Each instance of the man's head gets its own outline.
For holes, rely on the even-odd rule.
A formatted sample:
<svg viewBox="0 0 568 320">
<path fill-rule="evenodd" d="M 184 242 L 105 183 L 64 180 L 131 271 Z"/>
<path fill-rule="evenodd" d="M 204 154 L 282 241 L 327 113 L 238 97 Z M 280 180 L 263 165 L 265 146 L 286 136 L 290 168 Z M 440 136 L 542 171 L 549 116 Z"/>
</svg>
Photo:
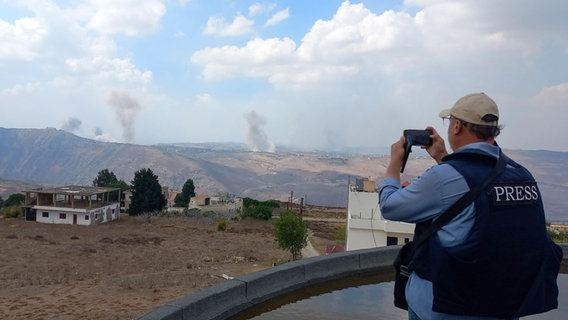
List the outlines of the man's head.
<svg viewBox="0 0 568 320">
<path fill-rule="evenodd" d="M 499 135 L 501 128 L 498 123 L 499 117 L 499 111 L 495 102 L 484 93 L 473 93 L 465 96 L 459 99 L 452 108 L 443 110 L 439 115 L 442 118 L 449 119 L 450 123 L 448 130 L 448 138 L 451 146 L 454 150 L 466 144 L 481 141 L 493 143 L 495 138 Z"/>
<path fill-rule="evenodd" d="M 499 111 L 495 102 L 484 93 L 472 93 L 474 94 L 469 94 L 459 99 L 452 108 L 441 111 L 439 115 L 441 118 L 452 116 L 472 124 L 490 126 L 496 126 L 499 118 Z"/>
</svg>

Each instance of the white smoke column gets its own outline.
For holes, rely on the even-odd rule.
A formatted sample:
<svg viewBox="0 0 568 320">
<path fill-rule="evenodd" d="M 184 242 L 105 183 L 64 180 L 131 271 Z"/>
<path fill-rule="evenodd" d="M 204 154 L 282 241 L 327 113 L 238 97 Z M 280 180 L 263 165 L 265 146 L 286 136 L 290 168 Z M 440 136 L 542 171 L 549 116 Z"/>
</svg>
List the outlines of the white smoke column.
<svg viewBox="0 0 568 320">
<path fill-rule="evenodd" d="M 78 130 L 80 127 L 82 123 L 83 122 L 79 119 L 74 117 L 69 117 L 62 125 L 61 129 L 72 133 Z"/>
<path fill-rule="evenodd" d="M 94 135 L 95 135 L 94 140 L 102 142 L 113 142 L 112 138 L 107 134 L 104 134 L 102 129 L 101 128 L 97 126 L 96 128 L 95 126 Z"/>
<path fill-rule="evenodd" d="M 246 134 L 248 142 L 254 152 L 255 151 L 274 152 L 275 148 L 273 144 L 269 141 L 265 133 L 262 128 L 266 123 L 266 119 L 257 114 L 254 110 L 244 114 L 244 116 L 248 123 L 247 130 Z"/>
<path fill-rule="evenodd" d="M 113 90 L 109 95 L 107 102 L 115 108 L 117 120 L 119 121 L 122 127 L 123 131 L 123 140 L 126 142 L 131 142 L 134 137 L 134 121 L 136 116 L 138 112 L 141 108 L 139 102 L 135 99 L 130 96 L 129 93 L 123 90 Z"/>
</svg>

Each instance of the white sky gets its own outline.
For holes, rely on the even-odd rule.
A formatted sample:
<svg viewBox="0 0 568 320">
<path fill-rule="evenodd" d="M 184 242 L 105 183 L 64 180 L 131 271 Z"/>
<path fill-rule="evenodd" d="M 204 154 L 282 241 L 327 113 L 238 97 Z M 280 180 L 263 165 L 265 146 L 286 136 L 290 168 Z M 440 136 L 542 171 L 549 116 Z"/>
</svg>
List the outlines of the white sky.
<svg viewBox="0 0 568 320">
<path fill-rule="evenodd" d="M 500 105 L 501 124 L 506 125 L 498 141 L 505 148 L 568 151 L 568 29 L 568 1 L 550 0 L 447 0 L 367 1 L 304 0 L 300 1 L 132 0 L 51 1 L 47 0 L 0 0 L 0 128 L 62 128 L 83 137 L 140 144 L 171 142 L 248 142 L 259 148 L 282 144 L 322 150 L 338 150 L 349 147 L 386 147 L 398 139 L 405 128 L 423 128 L 430 124 L 444 132 L 438 113 L 465 94 L 484 91 Z"/>
</svg>

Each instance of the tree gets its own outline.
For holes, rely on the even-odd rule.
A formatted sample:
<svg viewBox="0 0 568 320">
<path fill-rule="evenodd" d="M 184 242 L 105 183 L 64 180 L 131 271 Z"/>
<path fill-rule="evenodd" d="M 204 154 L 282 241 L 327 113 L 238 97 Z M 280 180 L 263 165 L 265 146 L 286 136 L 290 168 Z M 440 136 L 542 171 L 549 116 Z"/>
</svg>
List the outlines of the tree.
<svg viewBox="0 0 568 320">
<path fill-rule="evenodd" d="M 104 169 L 100 171 L 99 171 L 97 176 L 93 181 L 93 186 L 98 187 L 106 187 L 112 184 L 115 184 L 119 182 L 114 172 L 107 170 L 109 169 Z"/>
<path fill-rule="evenodd" d="M 271 219 L 273 210 L 280 207 L 280 203 L 278 201 L 274 200 L 261 201 L 246 197 L 243 200 L 243 217 L 251 217 L 257 219 L 263 220 L 267 220 Z"/>
<path fill-rule="evenodd" d="M 175 204 L 173 204 L 177 207 L 187 207 L 189 202 L 190 198 L 195 196 L 195 188 L 194 183 L 192 179 L 188 179 L 184 184 L 182 188 L 182 192 L 176 195 L 174 199 Z"/>
<path fill-rule="evenodd" d="M 122 192 L 126 191 L 130 188 L 128 184 L 124 181 L 123 180 L 119 180 L 118 182 L 107 185 L 104 187 L 117 188 L 121 189 Z"/>
<path fill-rule="evenodd" d="M 135 172 L 134 178 L 131 182 L 130 189 L 132 193 L 129 213 L 133 215 L 139 215 L 145 212 L 149 212 L 157 210 L 162 210 L 168 202 L 162 192 L 162 188 L 158 181 L 158 177 L 149 169 L 145 168 Z"/>
<path fill-rule="evenodd" d="M 301 249 L 307 246 L 308 231 L 306 222 L 298 215 L 294 212 L 289 210 L 285 210 L 280 213 L 280 217 L 274 221 L 274 230 L 277 243 L 281 249 L 289 251 L 292 255 L 293 260 L 297 259 L 301 253 Z"/>
<path fill-rule="evenodd" d="M 121 206 L 124 205 L 125 195 L 125 191 L 129 190 L 130 186 L 124 181 L 123 180 L 119 180 L 118 182 L 107 185 L 106 187 L 115 188 L 121 189 L 120 190 L 120 196 Z M 114 192 L 113 191 L 110 195 L 110 199 L 111 201 L 115 201 L 118 199 L 118 195 Z"/>
<path fill-rule="evenodd" d="M 123 201 L 125 196 L 124 191 L 128 190 L 129 186 L 126 182 L 122 180 L 118 180 L 115 174 L 107 169 L 102 169 L 104 170 L 99 171 L 97 177 L 93 181 L 93 186 L 98 187 L 104 187 L 117 188 L 121 189 L 121 201 Z M 118 200 L 118 191 L 115 195 L 114 191 L 110 196 L 110 200 L 114 201 Z"/>
<path fill-rule="evenodd" d="M 4 200 L 0 195 L 0 208 L 2 208 L 4 204 Z"/>
<path fill-rule="evenodd" d="M 24 195 L 20 193 L 13 193 L 3 202 L 4 207 L 10 207 L 23 205 L 25 201 L 25 195 Z"/>
</svg>

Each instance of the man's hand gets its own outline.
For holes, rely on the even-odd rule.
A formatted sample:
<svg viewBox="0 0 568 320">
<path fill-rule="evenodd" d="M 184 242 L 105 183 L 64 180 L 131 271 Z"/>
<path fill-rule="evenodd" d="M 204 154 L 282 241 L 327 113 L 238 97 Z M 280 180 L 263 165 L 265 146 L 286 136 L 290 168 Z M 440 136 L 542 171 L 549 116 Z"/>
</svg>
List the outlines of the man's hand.
<svg viewBox="0 0 568 320">
<path fill-rule="evenodd" d="M 405 149 L 404 147 L 406 140 L 404 136 L 400 136 L 402 137 L 397 141 L 391 145 L 391 158 L 388 166 L 386 171 L 385 178 L 394 178 L 400 181 L 400 170 L 404 157 Z"/>
<path fill-rule="evenodd" d="M 428 146 L 424 146 L 420 148 L 425 149 L 428 153 L 438 164 L 442 162 L 442 158 L 448 155 L 444 139 L 440 136 L 434 128 L 429 126 L 425 129 L 431 130 L 433 133 L 430 137 L 432 138 L 432 145 Z"/>
</svg>

